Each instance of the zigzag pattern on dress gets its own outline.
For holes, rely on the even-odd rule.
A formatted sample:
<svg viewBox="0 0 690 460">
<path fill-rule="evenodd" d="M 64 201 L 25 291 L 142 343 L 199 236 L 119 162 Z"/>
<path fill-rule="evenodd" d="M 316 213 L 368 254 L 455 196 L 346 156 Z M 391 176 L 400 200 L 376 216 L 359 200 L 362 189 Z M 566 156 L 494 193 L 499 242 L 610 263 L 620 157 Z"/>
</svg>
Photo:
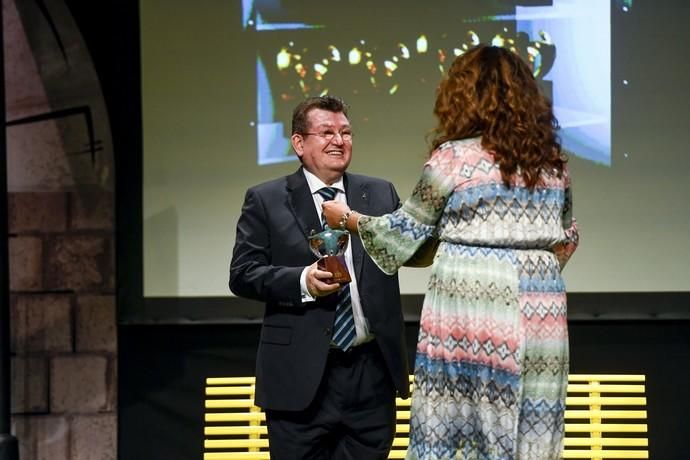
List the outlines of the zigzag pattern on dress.
<svg viewBox="0 0 690 460">
<path fill-rule="evenodd" d="M 568 361 L 559 356 L 535 356 L 537 357 L 529 356 L 523 360 L 522 374 L 526 375 L 530 373 L 537 375 L 548 374 L 555 377 L 567 369 Z"/>
<path fill-rule="evenodd" d="M 516 427 L 515 422 L 518 410 L 517 377 L 513 374 L 493 371 L 490 367 L 469 363 L 446 363 L 439 360 L 430 360 L 418 354 L 416 377 L 422 396 L 417 397 L 413 392 L 411 430 L 428 441 L 422 446 L 417 447 L 409 458 L 429 458 L 448 459 L 455 458 L 458 451 L 467 451 L 469 445 L 481 454 L 490 455 L 483 458 L 507 458 L 514 449 Z"/>
<path fill-rule="evenodd" d="M 421 179 L 416 185 L 412 193 L 411 200 L 417 200 L 424 203 L 433 211 L 440 212 L 446 205 L 446 198 L 442 192 L 431 183 Z"/>
<path fill-rule="evenodd" d="M 527 399 L 522 403 L 518 431 L 520 440 L 518 454 L 518 459 L 560 459 L 563 441 L 564 417 L 565 404 L 560 400 L 550 401 L 543 400 L 535 401 Z"/>
<path fill-rule="evenodd" d="M 360 237 L 362 241 L 371 242 L 371 250 L 367 250 L 367 252 L 381 270 L 388 274 L 392 274 L 396 272 L 399 267 L 405 262 L 398 255 L 399 247 L 392 247 L 390 253 L 386 246 L 375 246 L 376 237 L 379 232 L 375 230 L 367 230 L 368 222 L 372 222 L 372 218 L 367 216 L 361 216 L 358 222 L 360 229 Z M 391 245 L 396 244 L 392 241 Z"/>
<path fill-rule="evenodd" d="M 516 294 L 510 287 L 504 286 L 499 286 L 492 282 L 486 283 L 480 280 L 454 279 L 447 280 L 432 274 L 428 283 L 428 287 L 441 294 L 461 300 L 466 299 L 476 299 L 480 297 L 493 301 L 498 301 L 505 304 L 510 304 L 512 300 L 516 298 Z"/>
<path fill-rule="evenodd" d="M 522 311 L 528 319 L 537 316 L 544 321 L 549 316 L 556 318 L 565 317 L 567 309 L 565 303 L 554 301 L 547 303 L 540 301 L 534 304 L 527 302 L 523 303 Z"/>
<path fill-rule="evenodd" d="M 521 251 L 519 255 L 517 267 L 520 285 L 520 290 L 524 292 L 540 292 L 544 293 L 561 292 L 565 292 L 565 285 L 563 279 L 560 274 L 560 266 L 554 254 L 542 251 Z"/>
<path fill-rule="evenodd" d="M 400 212 L 395 217 L 391 216 L 390 223 L 390 230 L 399 232 L 415 240 L 425 241 L 433 232 L 434 226 L 421 224 L 410 216 L 405 216 L 405 212 Z"/>
<path fill-rule="evenodd" d="M 560 218 L 563 210 L 563 190 L 538 189 L 544 200 L 536 203 L 531 198 L 532 192 L 522 189 L 506 189 L 502 191 L 494 184 L 460 191 L 453 194 L 447 203 L 448 211 L 447 218 L 450 225 L 458 225 L 472 222 L 476 225 L 488 221 L 492 216 L 502 221 L 508 218 L 516 222 L 527 222 L 533 225 L 547 225 L 560 222 Z"/>
<path fill-rule="evenodd" d="M 558 187 L 548 187 L 543 185 L 537 186 L 535 190 L 531 190 L 518 186 L 512 187 L 508 187 L 502 183 L 498 184 L 492 181 L 479 182 L 470 187 L 461 188 L 457 189 L 448 197 L 446 205 L 452 209 L 456 209 L 462 204 L 469 206 L 477 206 L 482 202 L 486 204 L 504 203 L 498 207 L 504 207 L 509 203 L 515 203 L 517 208 L 524 208 L 531 204 L 536 209 L 543 208 L 545 204 L 550 207 L 554 206 L 560 209 L 564 209 L 564 201 L 565 197 L 564 190 Z M 539 194 L 540 200 L 537 204 L 533 202 L 535 191 Z M 504 217 L 507 214 L 499 214 Z"/>
<path fill-rule="evenodd" d="M 507 259 L 512 263 L 516 262 L 515 254 L 514 251 L 504 248 L 500 248 L 487 246 L 471 246 L 460 244 L 449 244 L 442 247 L 443 251 L 448 254 L 453 255 L 474 257 L 478 256 L 489 257 L 493 257 L 499 260 Z"/>
<path fill-rule="evenodd" d="M 508 361 L 519 362 L 519 355 L 517 349 L 512 349 L 506 341 L 495 341 L 489 338 L 482 341 L 476 338 L 469 338 L 465 334 L 459 338 L 448 336 L 443 340 L 439 337 L 423 332 L 419 338 L 419 348 L 423 348 L 424 352 L 431 358 L 443 358 L 449 361 L 460 361 L 469 357 L 474 357 L 482 362 L 490 361 L 495 354 L 502 361 Z"/>
<path fill-rule="evenodd" d="M 507 188 L 490 152 L 483 151 L 480 138 L 449 142 L 439 147 L 427 162 L 415 191 L 399 210 L 382 218 L 362 217 L 359 221 L 360 238 L 369 255 L 384 272 L 394 274 L 433 232 L 441 239 L 431 271 L 422 311 L 417 350 L 408 460 L 556 460 L 560 458 L 568 361 L 567 313 L 565 288 L 560 271 L 578 244 L 578 231 L 570 212 L 570 178 L 566 169 L 561 176 L 554 173 L 542 174 L 539 186 L 529 191 L 519 176 Z"/>
<path fill-rule="evenodd" d="M 476 335 L 482 335 L 483 331 L 496 337 L 517 341 L 521 332 L 520 325 L 498 320 L 494 318 L 481 319 L 465 314 L 448 314 L 441 318 L 440 315 L 431 314 L 426 309 L 420 319 L 420 337 L 424 337 L 432 331 L 434 335 L 439 335 L 443 337 L 450 336 L 457 338 L 462 336 L 468 331 L 472 331 Z"/>
<path fill-rule="evenodd" d="M 422 354 L 418 354 L 416 363 L 415 378 L 416 388 L 421 390 L 426 398 L 448 393 L 474 399 L 485 397 L 488 402 L 500 402 L 502 406 L 510 407 L 518 403 L 518 394 L 515 387 L 520 378 L 513 373 L 492 369 L 488 366 L 469 362 L 448 362 L 441 359 L 432 359 Z"/>
</svg>

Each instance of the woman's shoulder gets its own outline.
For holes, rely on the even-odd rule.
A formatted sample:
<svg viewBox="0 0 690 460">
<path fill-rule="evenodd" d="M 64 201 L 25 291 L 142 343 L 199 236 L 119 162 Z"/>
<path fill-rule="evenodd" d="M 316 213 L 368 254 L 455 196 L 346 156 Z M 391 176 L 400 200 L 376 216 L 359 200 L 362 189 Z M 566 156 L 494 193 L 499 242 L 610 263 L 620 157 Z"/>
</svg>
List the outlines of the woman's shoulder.
<svg viewBox="0 0 690 460">
<path fill-rule="evenodd" d="M 431 156 L 432 160 L 434 157 L 441 158 L 469 161 L 485 158 L 491 158 L 491 156 L 482 146 L 481 141 L 481 137 L 473 137 L 475 138 L 470 138 L 448 141 L 440 145 L 432 152 Z"/>
</svg>

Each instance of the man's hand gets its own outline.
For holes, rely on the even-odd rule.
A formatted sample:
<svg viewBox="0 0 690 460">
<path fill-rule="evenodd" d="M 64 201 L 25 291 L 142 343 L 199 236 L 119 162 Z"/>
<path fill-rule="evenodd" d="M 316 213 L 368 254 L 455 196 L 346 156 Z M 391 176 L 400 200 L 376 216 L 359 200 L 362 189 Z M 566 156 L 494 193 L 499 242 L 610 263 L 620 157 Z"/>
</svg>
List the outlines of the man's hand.
<svg viewBox="0 0 690 460">
<path fill-rule="evenodd" d="M 341 287 L 339 283 L 329 283 L 326 281 L 334 275 L 330 272 L 321 270 L 317 268 L 317 262 L 315 262 L 307 269 L 306 280 L 306 287 L 312 297 L 318 297 L 325 296 L 337 291 Z"/>
</svg>

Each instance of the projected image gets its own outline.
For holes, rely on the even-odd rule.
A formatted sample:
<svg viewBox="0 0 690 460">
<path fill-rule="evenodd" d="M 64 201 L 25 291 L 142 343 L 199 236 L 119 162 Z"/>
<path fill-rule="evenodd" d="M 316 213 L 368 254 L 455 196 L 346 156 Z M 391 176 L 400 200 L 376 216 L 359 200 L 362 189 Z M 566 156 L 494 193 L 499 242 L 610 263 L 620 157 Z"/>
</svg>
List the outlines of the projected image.
<svg viewBox="0 0 690 460">
<path fill-rule="evenodd" d="M 508 48 L 528 61 L 546 93 L 553 101 L 556 115 L 562 127 L 561 137 L 564 148 L 571 154 L 605 165 L 611 165 L 611 127 L 610 4 L 599 0 L 507 1 L 480 2 L 465 0 L 426 2 L 424 8 L 403 8 L 399 2 L 390 1 L 341 3 L 309 0 L 298 2 L 271 0 L 246 1 L 242 3 L 243 26 L 251 46 L 256 46 L 256 118 L 250 121 L 256 128 L 258 165 L 296 160 L 289 143 L 291 109 L 304 97 L 331 94 L 341 96 L 356 109 L 360 119 L 384 137 L 395 133 L 395 126 L 386 127 L 386 119 L 396 110 L 431 110 L 434 89 L 453 59 L 477 43 L 487 43 Z M 431 126 L 418 126 L 420 133 Z"/>
</svg>

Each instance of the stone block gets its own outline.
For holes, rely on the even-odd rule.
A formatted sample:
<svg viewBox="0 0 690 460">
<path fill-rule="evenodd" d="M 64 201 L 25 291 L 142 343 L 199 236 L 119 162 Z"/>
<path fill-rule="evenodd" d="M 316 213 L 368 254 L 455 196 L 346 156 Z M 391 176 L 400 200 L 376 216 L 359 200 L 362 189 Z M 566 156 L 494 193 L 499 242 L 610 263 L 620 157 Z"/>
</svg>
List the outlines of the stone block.
<svg viewBox="0 0 690 460">
<path fill-rule="evenodd" d="M 77 298 L 76 309 L 76 352 L 116 352 L 117 345 L 116 328 L 116 312 L 115 295 L 82 295 Z"/>
<path fill-rule="evenodd" d="M 50 404 L 51 412 L 56 413 L 68 412 L 75 413 L 101 412 L 107 408 L 107 383 L 108 363 L 104 356 L 82 355 L 74 355 L 72 356 L 59 356 L 52 358 L 50 369 Z"/>
<path fill-rule="evenodd" d="M 82 187 L 78 191 L 70 193 L 70 229 L 78 229 L 113 230 L 114 224 L 114 193 L 95 187 Z"/>
<path fill-rule="evenodd" d="M 13 418 L 13 432 L 18 439 L 19 449 L 19 458 L 23 460 L 69 460 L 69 442 L 70 434 L 69 423 L 65 417 L 57 416 L 32 416 L 17 416 Z"/>
<path fill-rule="evenodd" d="M 12 358 L 11 363 L 11 372 L 12 382 L 11 386 L 12 414 L 23 413 L 48 413 L 48 381 L 47 362 L 44 357 L 25 357 L 17 356 Z"/>
<path fill-rule="evenodd" d="M 7 152 L 8 190 L 12 192 L 30 190 L 60 191 L 73 188 L 75 183 L 67 154 L 64 149 L 62 136 L 56 120 L 47 120 L 43 121 L 16 125 L 7 127 Z"/>
<path fill-rule="evenodd" d="M 11 339 L 11 348 L 15 353 L 38 352 L 72 352 L 72 311 L 71 296 L 64 294 L 22 294 L 12 296 L 10 303 Z"/>
<path fill-rule="evenodd" d="M 67 221 L 66 194 L 59 192 L 17 192 L 8 194 L 8 210 L 9 230 L 11 234 L 31 232 L 60 232 L 65 230 Z"/>
<path fill-rule="evenodd" d="M 57 290 L 73 290 L 77 292 L 92 291 L 100 291 L 114 270 L 113 254 L 111 252 L 111 238 L 107 236 L 81 235 L 65 235 L 48 239 L 46 253 L 45 283 L 46 289 Z"/>
<path fill-rule="evenodd" d="M 99 415 L 86 415 L 74 417 L 72 424 L 72 440 L 70 460 L 117 460 L 117 419 L 115 414 L 101 414 Z"/>
<path fill-rule="evenodd" d="M 15 292 L 20 291 L 37 291 L 42 289 L 43 285 L 43 243 L 41 237 L 29 236 L 16 236 L 9 238 L 9 252 L 10 290 Z"/>
</svg>

